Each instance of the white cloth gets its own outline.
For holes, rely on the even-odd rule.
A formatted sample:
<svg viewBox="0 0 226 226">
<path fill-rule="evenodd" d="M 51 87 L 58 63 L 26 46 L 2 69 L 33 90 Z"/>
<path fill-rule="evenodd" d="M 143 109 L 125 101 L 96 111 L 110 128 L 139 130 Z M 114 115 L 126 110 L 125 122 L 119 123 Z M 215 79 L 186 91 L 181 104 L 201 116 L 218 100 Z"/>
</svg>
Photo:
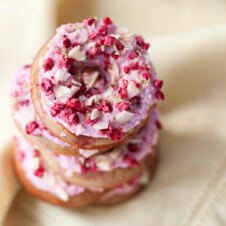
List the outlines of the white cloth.
<svg viewBox="0 0 226 226">
<path fill-rule="evenodd" d="M 164 89 L 166 96 L 166 101 L 160 105 L 164 127 L 161 133 L 159 146 L 161 153 L 159 168 L 153 181 L 148 189 L 127 203 L 110 208 L 92 207 L 76 211 L 63 209 L 46 204 L 31 197 L 24 192 L 20 193 L 12 205 L 5 222 L 5 226 L 21 225 L 26 226 L 46 225 L 115 226 L 135 226 L 139 225 L 150 226 L 215 226 L 226 225 L 226 217 L 225 213 L 226 201 L 226 114 L 226 62 L 226 26 L 222 25 L 224 21 L 225 4 L 220 1 L 214 1 L 215 5 L 208 0 L 209 5 L 204 5 L 204 1 L 190 1 L 172 2 L 174 9 L 170 7 L 171 2 L 164 0 L 158 2 L 141 0 L 137 9 L 144 9 L 149 6 L 150 15 L 146 16 L 139 12 L 140 20 L 148 19 L 144 26 L 150 25 L 146 30 L 142 24 L 134 24 L 129 22 L 128 12 L 121 10 L 116 18 L 122 25 L 126 20 L 131 29 L 144 30 L 146 35 L 153 31 L 152 46 L 149 53 L 157 69 L 160 78 L 164 79 L 165 84 Z M 64 9 L 61 1 L 56 11 L 57 15 L 50 16 L 47 9 L 43 13 L 41 6 L 47 4 L 41 1 L 40 5 L 40 14 L 45 22 L 48 14 L 51 25 L 37 24 L 37 29 L 52 30 L 55 21 L 63 21 L 69 19 L 68 12 L 72 12 L 71 7 L 67 8 L 67 3 L 73 1 L 65 1 Z M 97 0 L 93 8 L 97 15 L 105 14 L 103 8 L 110 16 L 119 9 L 119 1 L 117 0 L 107 6 L 105 2 Z M 1 135 L 8 127 L 9 113 L 5 106 L 0 112 L 1 128 Z M 37 38 L 36 45 L 27 45 L 26 52 L 22 54 L 24 61 L 31 49 L 34 50 L 48 35 L 46 34 L 38 38 L 30 33 L 29 40 Z M 13 62 L 12 66 L 6 62 L 1 72 L 7 74 L 5 78 L 9 77 L 7 73 L 12 71 L 18 63 L 22 63 L 22 60 L 12 56 Z M 5 212 L 16 190 L 16 185 L 13 191 L 0 189 L 0 200 L 6 190 L 9 198 L 4 208 L 0 204 L 0 210 Z M 0 87 L 6 92 L 0 94 L 1 101 L 8 107 L 9 103 L 5 99 L 8 86 Z M 89 13 L 91 9 L 89 5 L 77 0 L 73 3 L 83 9 L 86 5 Z M 9 169 L 10 165 L 0 170 L 0 179 L 3 175 Z M 31 30 L 37 33 L 33 27 L 36 20 L 34 19 L 30 22 Z M 87 13 L 83 10 L 78 10 L 78 18 Z M 158 20 L 152 21 L 151 18 L 159 18 L 164 17 L 159 22 L 159 28 L 156 24 Z M 131 12 L 135 13 L 135 4 L 134 1 L 131 5 Z M 27 41 L 20 40 L 24 48 Z M 193 20 L 188 20 L 188 14 L 193 16 Z M 47 1 L 52 13 L 51 1 Z M 177 26 L 167 21 L 178 22 Z M 11 56 L 11 52 L 6 51 L 6 56 Z M 105 6 L 97 8 L 100 3 Z M 12 183 L 4 182 L 3 186 Z M 67 9 L 67 16 L 63 17 Z M 1 143 L 5 143 L 1 137 Z M 184 9 L 184 14 L 180 11 Z M 4 37 L 9 37 L 5 33 Z M 2 61 L 4 57 L 0 55 Z M 56 2 L 52 3 L 55 7 Z"/>
</svg>

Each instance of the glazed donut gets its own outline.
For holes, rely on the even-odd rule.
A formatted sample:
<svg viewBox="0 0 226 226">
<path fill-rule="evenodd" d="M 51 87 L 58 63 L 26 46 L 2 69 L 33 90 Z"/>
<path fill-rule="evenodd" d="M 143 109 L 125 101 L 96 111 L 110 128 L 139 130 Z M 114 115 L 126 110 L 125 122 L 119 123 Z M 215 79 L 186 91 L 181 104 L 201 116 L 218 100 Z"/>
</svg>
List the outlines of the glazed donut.
<svg viewBox="0 0 226 226">
<path fill-rule="evenodd" d="M 141 173 L 144 169 L 148 168 L 150 164 L 152 165 L 154 160 L 157 156 L 156 143 L 157 145 L 158 129 L 156 123 L 158 116 L 158 111 L 155 109 L 148 122 L 144 128 L 137 134 L 132 137 L 116 148 L 103 154 L 85 158 L 85 157 L 68 156 L 56 154 L 55 156 L 53 152 L 43 151 L 41 149 L 43 159 L 47 166 L 62 176 L 66 180 L 84 187 L 107 188 L 111 188 L 126 181 L 130 180 Z"/>
<path fill-rule="evenodd" d="M 81 23 L 77 23 L 64 25 L 57 29 L 57 34 L 41 48 L 34 61 L 31 78 L 32 86 L 32 99 L 37 113 L 40 119 L 51 132 L 60 139 L 71 145 L 78 145 L 79 148 L 86 149 L 109 149 L 119 144 L 128 137 L 136 133 L 145 123 L 158 99 L 164 99 L 164 94 L 161 92 L 162 82 L 156 78 L 156 74 L 153 67 L 149 62 L 147 51 L 150 45 L 145 42 L 141 36 L 128 34 L 127 30 L 116 26 L 109 17 L 101 19 L 90 18 L 85 20 Z"/>
<path fill-rule="evenodd" d="M 50 203 L 61 206 L 72 208 L 76 208 L 92 204 L 115 204 L 126 198 L 126 199 L 139 190 L 143 186 L 147 185 L 149 178 L 149 171 L 144 171 L 138 176 L 129 181 L 108 190 L 100 189 L 89 188 L 84 188 L 66 181 L 65 181 L 54 172 L 50 170 L 46 169 L 40 157 L 40 153 L 39 153 L 34 149 L 21 137 L 16 137 L 14 141 L 15 143 L 15 147 L 14 162 L 17 175 L 27 191 L 39 198 Z M 154 171 L 155 163 L 150 167 L 150 172 Z M 111 203 L 113 199 L 114 200 L 113 196 L 119 201 Z"/>
</svg>

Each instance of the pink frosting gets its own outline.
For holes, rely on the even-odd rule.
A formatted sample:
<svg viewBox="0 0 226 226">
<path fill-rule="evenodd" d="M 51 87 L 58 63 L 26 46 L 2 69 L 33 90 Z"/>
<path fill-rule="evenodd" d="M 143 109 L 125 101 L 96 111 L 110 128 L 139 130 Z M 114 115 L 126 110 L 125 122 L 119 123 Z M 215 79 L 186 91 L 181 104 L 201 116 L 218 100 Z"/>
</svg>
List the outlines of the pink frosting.
<svg viewBox="0 0 226 226">
<path fill-rule="evenodd" d="M 18 69 L 13 78 L 11 86 L 11 95 L 13 98 L 15 103 L 14 105 L 13 112 L 13 116 L 14 118 L 20 125 L 24 130 L 26 133 L 26 128 L 28 124 L 34 121 L 37 123 L 37 128 L 33 130 L 31 134 L 35 136 L 43 136 L 56 143 L 64 147 L 70 146 L 69 145 L 56 137 L 45 127 L 35 112 L 31 97 L 30 82 L 31 65 L 26 65 Z"/>
<path fill-rule="evenodd" d="M 41 153 L 36 149 L 35 149 L 20 136 L 15 138 L 17 142 L 17 158 L 20 162 L 22 166 L 26 176 L 32 183 L 35 187 L 39 189 L 44 191 L 49 192 L 65 202 L 71 197 L 83 193 L 87 188 L 82 187 L 75 184 L 72 184 L 64 180 L 52 171 L 48 169 L 46 169 L 41 159 Z M 144 177 L 148 176 L 146 171 L 145 173 L 135 178 L 129 182 L 122 185 L 116 187 L 111 190 L 111 193 L 119 194 L 123 194 L 131 191 L 144 182 Z M 90 188 L 87 190 L 98 192 L 102 192 L 105 191 L 101 188 L 95 189 L 97 188 Z"/>
<path fill-rule="evenodd" d="M 49 47 L 43 58 L 39 61 L 39 79 L 41 90 L 41 101 L 43 108 L 48 115 L 61 124 L 74 134 L 96 137 L 109 137 L 112 139 L 120 139 L 122 135 L 137 126 L 147 116 L 150 106 L 156 103 L 157 99 L 163 99 L 164 97 L 160 90 L 162 83 L 156 80 L 156 74 L 148 59 L 147 50 L 149 46 L 141 36 L 129 34 L 125 29 L 118 27 L 108 18 L 101 19 L 89 19 L 85 20 L 81 23 L 70 24 L 64 25 L 57 29 L 57 33 L 49 43 Z M 86 104 L 91 101 L 91 106 Z"/>
<path fill-rule="evenodd" d="M 148 154 L 153 152 L 152 146 L 156 144 L 157 140 L 158 131 L 156 123 L 159 116 L 158 110 L 156 108 L 146 126 L 138 133 L 121 145 L 120 147 L 116 148 L 110 152 L 91 158 L 90 155 L 95 154 L 96 150 L 86 150 L 80 149 L 80 154 L 84 157 L 73 157 L 62 155 L 54 156 L 62 168 L 72 173 L 81 173 L 88 172 L 93 170 L 103 172 L 109 171 L 116 168 L 125 168 L 131 166 L 136 166 L 138 162 Z M 45 127 L 35 113 L 30 94 L 29 80 L 31 67 L 27 64 L 16 72 L 12 85 L 12 95 L 16 101 L 16 104 L 13 113 L 15 119 L 26 132 L 26 127 L 31 121 L 35 121 L 38 126 L 31 134 L 35 136 L 43 136 L 62 146 L 67 146 L 69 145 L 51 134 L 49 130 Z M 133 153 L 134 145 L 137 150 Z"/>
<path fill-rule="evenodd" d="M 62 168 L 71 173 L 82 173 L 92 171 L 98 171 L 103 172 L 110 171 L 116 168 L 125 168 L 137 165 L 139 161 L 149 154 L 155 154 L 152 152 L 156 151 L 152 147 L 156 145 L 158 136 L 158 129 L 156 123 L 159 117 L 159 113 L 157 109 L 155 109 L 152 115 L 144 128 L 137 134 L 125 142 L 120 146 L 114 149 L 110 152 L 88 158 L 76 157 L 74 156 L 56 155 L 56 159 L 61 167 Z M 82 154 L 85 155 L 85 153 Z"/>
<path fill-rule="evenodd" d="M 65 201 L 67 201 L 70 196 L 72 196 L 80 194 L 86 190 L 84 188 L 67 182 L 62 180 L 62 179 L 53 172 L 50 170 L 46 170 L 40 158 L 40 153 L 29 144 L 21 137 L 17 137 L 18 149 L 18 157 L 21 162 L 23 169 L 26 174 L 26 177 L 32 182 L 34 186 L 41 190 L 49 192 L 55 195 L 61 199 Z"/>
</svg>

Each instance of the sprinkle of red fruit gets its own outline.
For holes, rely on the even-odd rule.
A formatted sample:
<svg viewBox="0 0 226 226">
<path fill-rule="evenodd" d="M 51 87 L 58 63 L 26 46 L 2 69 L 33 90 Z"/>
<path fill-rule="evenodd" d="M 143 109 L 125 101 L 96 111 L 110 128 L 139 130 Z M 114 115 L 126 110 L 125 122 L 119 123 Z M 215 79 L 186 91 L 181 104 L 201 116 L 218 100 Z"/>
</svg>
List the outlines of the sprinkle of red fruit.
<svg viewBox="0 0 226 226">
<path fill-rule="evenodd" d="M 96 119 L 91 120 L 90 116 L 87 116 L 85 122 L 90 125 L 94 125 L 98 120 L 98 118 Z"/>
<path fill-rule="evenodd" d="M 94 32 L 95 33 L 90 34 L 89 37 L 90 40 L 94 40 L 97 36 L 98 34 Z"/>
<path fill-rule="evenodd" d="M 110 17 L 105 17 L 104 19 L 103 17 L 103 22 L 105 25 L 109 25 L 113 23 Z"/>
<path fill-rule="evenodd" d="M 108 125 L 110 126 L 106 129 L 101 130 L 101 133 L 108 136 L 113 140 L 121 140 L 123 135 L 122 130 L 121 128 L 112 128 L 112 126 Z"/>
<path fill-rule="evenodd" d="M 98 31 L 98 33 L 97 31 L 98 35 L 103 36 L 107 35 L 107 27 L 105 26 L 101 26 Z"/>
<path fill-rule="evenodd" d="M 127 66 L 123 66 L 125 67 L 123 69 L 126 74 L 129 74 L 130 70 L 131 69 Z"/>
<path fill-rule="evenodd" d="M 81 164 L 83 165 L 80 165 L 81 169 L 81 173 L 84 174 L 86 174 L 88 171 L 88 169 L 85 164 Z"/>
<path fill-rule="evenodd" d="M 150 46 L 149 42 L 148 44 L 147 42 L 143 48 L 146 50 L 148 50 Z"/>
<path fill-rule="evenodd" d="M 43 66 L 43 68 L 45 72 L 51 70 L 53 68 L 54 64 L 54 62 L 52 58 L 48 58 L 44 61 Z"/>
<path fill-rule="evenodd" d="M 129 109 L 131 104 L 128 102 L 120 102 L 116 104 L 116 106 L 120 112 L 125 111 L 123 110 L 128 110 Z"/>
<path fill-rule="evenodd" d="M 85 109 L 84 104 L 81 100 L 74 98 L 72 98 L 67 101 L 67 106 L 78 112 L 84 112 Z"/>
<path fill-rule="evenodd" d="M 95 19 L 93 18 L 89 18 L 84 20 L 84 24 L 87 26 L 91 26 L 95 21 Z"/>
<path fill-rule="evenodd" d="M 128 86 L 128 80 L 124 79 L 122 79 L 122 86 L 125 88 L 129 87 Z"/>
<path fill-rule="evenodd" d="M 157 92 L 156 90 L 155 97 L 160 100 L 164 100 L 165 98 L 165 97 L 164 93 L 159 90 Z"/>
<path fill-rule="evenodd" d="M 141 87 L 141 83 L 138 82 L 134 80 L 132 80 L 132 81 L 137 88 L 140 89 Z"/>
<path fill-rule="evenodd" d="M 26 133 L 29 135 L 33 133 L 39 126 L 39 125 L 36 121 L 33 121 L 29 122 L 26 126 Z"/>
<path fill-rule="evenodd" d="M 63 57 L 60 62 L 60 67 L 63 67 L 69 70 L 75 61 L 73 58 L 67 58 Z"/>
<path fill-rule="evenodd" d="M 119 90 L 119 87 L 117 85 L 113 85 L 112 87 L 114 91 L 115 89 L 115 91 Z"/>
<path fill-rule="evenodd" d="M 61 111 L 65 106 L 63 103 L 55 103 L 53 107 L 51 109 L 51 113 L 52 117 L 54 117 L 60 113 Z"/>
<path fill-rule="evenodd" d="M 53 92 L 53 84 L 50 79 L 44 78 L 43 78 L 41 83 L 41 87 L 44 92 L 45 90 L 46 95 L 51 95 Z"/>
<path fill-rule="evenodd" d="M 122 51 L 124 49 L 124 45 L 118 40 L 116 40 L 115 43 L 115 45 L 118 51 Z"/>
<path fill-rule="evenodd" d="M 163 81 L 161 80 L 155 80 L 153 83 L 156 88 L 161 89 L 163 85 Z"/>
<path fill-rule="evenodd" d="M 62 45 L 66 48 L 72 47 L 71 46 L 72 44 L 70 40 L 71 39 L 65 38 L 62 43 L 64 44 Z"/>
<path fill-rule="evenodd" d="M 96 41 L 96 46 L 100 46 L 99 47 L 103 45 L 105 41 L 105 39 L 103 38 L 101 38 Z"/>
<path fill-rule="evenodd" d="M 86 159 L 84 164 L 87 170 L 88 171 L 92 172 L 96 172 L 97 171 L 97 167 L 95 161 L 93 159 L 89 158 L 90 159 Z"/>
<path fill-rule="evenodd" d="M 105 36 L 104 43 L 104 45 L 109 47 L 112 46 L 115 40 L 115 38 L 111 36 Z"/>
<path fill-rule="evenodd" d="M 150 65 L 148 65 L 144 63 L 143 62 L 140 66 L 140 69 L 144 71 L 150 71 Z"/>
<path fill-rule="evenodd" d="M 79 116 L 70 108 L 66 108 L 64 112 L 65 121 L 70 125 L 73 125 L 79 123 L 80 119 L 79 121 Z"/>
<path fill-rule="evenodd" d="M 92 58 L 100 54 L 102 50 L 101 49 L 100 47 L 96 46 L 93 47 L 88 50 L 88 51 L 87 55 L 91 58 Z"/>
<path fill-rule="evenodd" d="M 145 42 L 144 43 L 144 39 L 140 36 L 136 36 L 136 41 L 138 45 L 143 46 Z"/>
<path fill-rule="evenodd" d="M 104 61 L 105 67 L 106 69 L 111 67 L 112 65 L 110 61 L 110 58 L 109 57 L 105 57 Z"/>
<path fill-rule="evenodd" d="M 118 59 L 120 55 L 114 51 L 111 55 L 116 61 Z"/>
<path fill-rule="evenodd" d="M 132 60 L 138 57 L 139 53 L 138 55 L 137 51 L 133 50 L 129 53 L 129 57 L 128 55 L 129 59 L 131 59 Z"/>
<path fill-rule="evenodd" d="M 121 98 L 123 99 L 128 98 L 128 94 L 127 90 L 128 82 L 126 79 L 123 79 L 122 82 L 122 87 L 119 88 L 118 91 L 120 95 Z"/>
<path fill-rule="evenodd" d="M 162 129 L 162 122 L 161 124 L 160 120 L 156 120 L 155 122 L 156 126 L 158 129 Z"/>
<path fill-rule="evenodd" d="M 142 75 L 143 78 L 147 80 L 149 80 L 151 78 L 151 74 L 148 72 L 144 72 Z"/>
<path fill-rule="evenodd" d="M 27 106 L 30 102 L 30 100 L 22 100 L 18 103 L 22 106 Z"/>
<path fill-rule="evenodd" d="M 149 43 L 145 43 L 144 39 L 140 36 L 136 36 L 136 41 L 138 45 L 142 48 L 146 50 L 148 50 L 149 46 L 150 46 Z"/>
<path fill-rule="evenodd" d="M 109 135 L 112 140 L 121 140 L 122 136 L 122 129 L 120 128 L 112 128 Z"/>
<path fill-rule="evenodd" d="M 40 151 L 36 149 L 35 149 L 33 153 L 33 157 L 40 157 Z"/>
<path fill-rule="evenodd" d="M 137 62 L 132 62 L 129 66 L 131 70 L 138 70 L 139 68 L 139 63 Z"/>
<path fill-rule="evenodd" d="M 78 42 L 74 42 L 72 45 L 72 48 L 79 46 L 79 43 Z"/>
<path fill-rule="evenodd" d="M 137 160 L 133 158 L 129 155 L 125 155 L 124 157 L 124 161 L 130 166 L 133 167 L 138 166 L 138 164 Z"/>
<path fill-rule="evenodd" d="M 45 171 L 44 167 L 43 166 L 39 166 L 39 168 L 38 168 L 34 171 L 34 175 L 38 177 L 42 177 Z"/>
<path fill-rule="evenodd" d="M 124 99 L 128 98 L 128 93 L 126 88 L 122 87 L 120 87 L 118 91 L 120 95 L 121 98 Z"/>
<path fill-rule="evenodd" d="M 112 107 L 111 103 L 106 100 L 102 100 L 100 104 L 98 106 L 97 104 L 97 108 L 99 111 L 108 112 L 108 113 L 112 112 Z"/>
<path fill-rule="evenodd" d="M 77 113 L 72 113 L 74 114 L 68 115 L 67 120 L 68 124 L 71 125 L 78 124 L 80 120 L 79 119 L 79 115 L 78 117 Z"/>
</svg>

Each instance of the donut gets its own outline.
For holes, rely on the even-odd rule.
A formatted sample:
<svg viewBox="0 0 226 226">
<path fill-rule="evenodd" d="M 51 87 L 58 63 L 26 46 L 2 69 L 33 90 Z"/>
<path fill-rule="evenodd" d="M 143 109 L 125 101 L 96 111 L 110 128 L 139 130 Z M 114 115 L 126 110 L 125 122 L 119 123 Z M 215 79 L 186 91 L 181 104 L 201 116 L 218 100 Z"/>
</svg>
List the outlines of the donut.
<svg viewBox="0 0 226 226">
<path fill-rule="evenodd" d="M 117 146 L 130 136 L 136 133 L 144 125 L 158 100 L 164 100 L 164 95 L 161 90 L 163 82 L 157 79 L 156 73 L 148 57 L 148 52 L 149 44 L 145 42 L 141 36 L 129 33 L 126 29 L 116 26 L 109 17 L 99 19 L 93 18 L 87 19 L 80 23 L 69 24 L 63 25 L 57 29 L 57 33 L 42 47 L 36 56 L 33 64 L 31 76 L 32 89 L 31 90 L 33 103 L 38 116 L 45 125 L 55 136 L 71 145 L 78 145 L 79 148 L 88 149 L 106 150 Z"/>
<path fill-rule="evenodd" d="M 95 205 L 105 205 L 107 206 L 119 204 L 128 200 L 138 193 L 142 191 L 146 186 L 145 185 L 147 182 L 147 177 L 150 182 L 153 177 L 158 163 L 158 159 L 157 157 L 153 163 L 149 165 L 149 172 L 148 176 L 145 172 L 142 174 L 142 177 L 139 177 L 135 180 L 139 180 L 139 182 L 137 181 L 134 186 L 134 182 L 129 184 L 126 186 L 119 186 L 116 188 L 111 190 L 100 197 Z"/>
<path fill-rule="evenodd" d="M 67 156 L 41 150 L 43 159 L 47 166 L 62 176 L 66 180 L 84 187 L 110 188 L 129 180 L 138 175 L 146 168 L 153 164 L 154 159 L 157 157 L 157 151 L 156 147 L 158 134 L 158 129 L 155 121 L 158 119 L 158 112 L 155 108 L 151 117 L 145 127 L 137 134 L 125 141 L 124 143 L 108 152 L 99 155 L 88 157 Z"/>
<path fill-rule="evenodd" d="M 129 181 L 115 187 L 111 189 L 106 190 L 102 189 L 87 188 L 81 187 L 77 185 L 64 180 L 58 175 L 54 172 L 50 170 L 46 169 L 40 157 L 40 153 L 39 153 L 34 149 L 21 137 L 16 137 L 14 140 L 15 147 L 14 154 L 14 163 L 16 172 L 21 182 L 24 186 L 27 191 L 37 197 L 43 200 L 52 204 L 70 208 L 77 208 L 96 203 L 101 204 L 107 204 L 109 199 L 109 205 L 113 198 L 113 194 L 115 193 L 115 197 L 118 201 L 122 200 L 124 196 L 131 196 L 142 187 L 147 185 L 149 178 L 149 171 L 145 171 L 138 176 Z M 153 164 L 151 169 L 153 170 L 154 164 Z"/>
<path fill-rule="evenodd" d="M 33 148 L 21 137 L 17 136 L 14 140 L 15 144 L 15 154 L 14 159 L 16 171 L 19 178 L 22 183 L 27 190 L 34 195 L 44 200 L 54 204 L 58 204 L 64 206 L 79 207 L 90 204 L 96 201 L 102 194 L 104 190 L 99 190 L 97 191 L 85 189 L 82 187 L 69 183 L 65 181 L 51 170 L 46 170 L 44 163 L 41 161 L 40 154 Z"/>
</svg>

